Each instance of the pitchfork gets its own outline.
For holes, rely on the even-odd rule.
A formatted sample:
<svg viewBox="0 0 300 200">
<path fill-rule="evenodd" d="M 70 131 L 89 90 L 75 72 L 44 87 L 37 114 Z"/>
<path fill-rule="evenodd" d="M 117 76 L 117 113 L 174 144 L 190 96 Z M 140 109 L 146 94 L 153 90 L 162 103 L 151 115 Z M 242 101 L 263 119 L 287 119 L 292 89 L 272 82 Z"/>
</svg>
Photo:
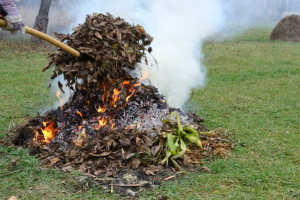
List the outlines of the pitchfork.
<svg viewBox="0 0 300 200">
<path fill-rule="evenodd" d="M 27 26 L 25 26 L 25 32 L 31 35 L 35 36 L 52 44 L 67 52 L 76 57 L 80 57 L 80 52 L 74 49 L 59 41 L 53 38 L 48 35 L 36 30 L 31 28 Z M 3 19 L 0 19 L 0 26 L 6 27 L 7 26 L 7 22 Z"/>
</svg>

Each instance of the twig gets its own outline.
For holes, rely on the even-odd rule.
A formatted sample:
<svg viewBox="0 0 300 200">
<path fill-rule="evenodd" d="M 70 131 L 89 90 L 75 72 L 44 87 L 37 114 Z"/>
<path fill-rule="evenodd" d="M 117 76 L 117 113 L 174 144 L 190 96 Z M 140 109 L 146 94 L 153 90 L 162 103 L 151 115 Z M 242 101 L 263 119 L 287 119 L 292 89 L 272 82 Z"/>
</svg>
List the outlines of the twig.
<svg viewBox="0 0 300 200">
<path fill-rule="evenodd" d="M 108 179 L 98 178 L 93 179 L 96 181 L 112 181 L 114 179 Z"/>
<path fill-rule="evenodd" d="M 179 171 L 181 172 L 177 172 L 176 175 L 181 174 L 187 172 L 185 171 Z"/>
<path fill-rule="evenodd" d="M 229 140 L 218 138 L 209 138 L 212 140 L 218 140 L 222 141 L 229 142 Z"/>
<path fill-rule="evenodd" d="M 136 184 L 122 185 L 123 184 L 119 185 L 121 184 L 115 184 L 115 186 L 124 187 L 139 187 L 143 185 L 141 184 Z"/>
<path fill-rule="evenodd" d="M 166 181 L 168 180 L 176 177 L 176 175 L 175 175 L 168 177 L 163 180 Z"/>
<path fill-rule="evenodd" d="M 97 176 L 87 173 L 83 173 L 84 175 L 89 176 L 95 179 L 96 177 Z"/>
<path fill-rule="evenodd" d="M 17 172 L 21 171 L 23 170 L 18 170 L 16 171 L 11 172 L 4 174 L 0 175 L 0 177 L 6 176 Z"/>
</svg>

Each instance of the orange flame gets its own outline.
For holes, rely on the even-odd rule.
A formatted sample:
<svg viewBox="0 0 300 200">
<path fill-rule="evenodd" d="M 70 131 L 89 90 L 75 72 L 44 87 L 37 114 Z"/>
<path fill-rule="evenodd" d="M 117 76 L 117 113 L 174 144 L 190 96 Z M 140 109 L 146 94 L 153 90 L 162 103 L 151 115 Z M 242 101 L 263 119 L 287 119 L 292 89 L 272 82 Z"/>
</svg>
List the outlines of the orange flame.
<svg viewBox="0 0 300 200">
<path fill-rule="evenodd" d="M 126 129 L 131 129 L 136 125 L 132 124 L 131 125 L 125 128 Z"/>
<path fill-rule="evenodd" d="M 54 129 L 54 122 L 52 122 L 47 126 L 46 126 L 48 122 L 43 122 L 44 128 L 45 126 L 44 130 L 42 127 L 41 129 L 45 139 L 44 142 L 49 143 L 51 139 L 52 140 L 55 136 L 55 134 L 57 130 L 58 129 Z"/>
<path fill-rule="evenodd" d="M 119 90 L 115 88 L 113 91 L 114 91 L 113 100 L 112 104 L 114 107 L 118 106 L 114 104 L 119 100 L 118 94 L 119 96 L 120 91 Z"/>
<path fill-rule="evenodd" d="M 99 119 L 99 126 L 101 127 L 105 126 L 108 120 L 109 119 L 107 119 L 103 117 L 100 121 Z"/>
<path fill-rule="evenodd" d="M 134 84 L 134 86 L 138 86 L 142 80 L 146 79 L 148 77 L 149 73 L 150 72 L 145 71 L 144 70 L 143 75 L 139 80 L 138 83 Z"/>
<path fill-rule="evenodd" d="M 97 109 L 97 112 L 102 113 L 104 113 L 106 109 L 105 106 L 102 108 L 99 106 L 99 109 Z"/>
<path fill-rule="evenodd" d="M 83 116 L 81 112 L 77 111 L 76 113 L 80 115 L 83 120 L 84 122 L 84 120 Z"/>
<path fill-rule="evenodd" d="M 126 97 L 126 102 L 128 102 L 129 98 L 134 95 L 135 90 L 134 89 L 130 95 Z"/>
<path fill-rule="evenodd" d="M 33 141 L 36 141 L 37 139 L 38 134 L 39 136 L 38 131 L 35 130 L 35 138 L 34 136 Z"/>
<path fill-rule="evenodd" d="M 60 103 L 60 109 L 62 110 L 64 102 L 60 99 L 60 92 L 58 91 L 56 91 L 56 97 L 59 99 Z"/>
</svg>

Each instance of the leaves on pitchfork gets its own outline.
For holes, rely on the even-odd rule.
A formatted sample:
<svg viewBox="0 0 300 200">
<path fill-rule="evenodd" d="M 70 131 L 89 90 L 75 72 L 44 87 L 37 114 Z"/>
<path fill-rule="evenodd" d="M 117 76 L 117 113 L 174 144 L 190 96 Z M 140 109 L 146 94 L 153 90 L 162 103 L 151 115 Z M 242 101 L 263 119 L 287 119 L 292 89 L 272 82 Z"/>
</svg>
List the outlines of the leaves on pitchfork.
<svg viewBox="0 0 300 200">
<path fill-rule="evenodd" d="M 102 14 L 94 13 L 93 16 L 88 15 L 85 22 L 73 28 L 73 33 L 69 35 L 55 33 L 55 37 L 62 42 L 66 42 L 67 45 L 78 51 L 83 55 L 79 58 L 76 58 L 64 51 L 60 50 L 48 56 L 49 65 L 42 70 L 44 71 L 49 69 L 51 65 L 54 65 L 54 72 L 51 78 L 52 79 L 59 75 L 63 74 L 68 86 L 69 86 L 75 83 L 80 79 L 82 80 L 82 86 L 86 88 L 95 88 L 99 87 L 99 83 L 103 82 L 105 78 L 109 76 L 113 79 L 118 79 L 126 76 L 128 69 L 135 69 L 138 63 L 144 61 L 148 63 L 146 56 L 146 51 L 151 52 L 153 48 L 149 47 L 153 39 L 150 35 L 146 33 L 143 27 L 138 25 L 136 26 L 130 24 L 120 17 L 115 17 L 108 13 L 106 15 Z"/>
<path fill-rule="evenodd" d="M 64 93 L 63 86 L 61 82 L 59 80 L 58 82 L 58 86 L 63 93 Z"/>
</svg>

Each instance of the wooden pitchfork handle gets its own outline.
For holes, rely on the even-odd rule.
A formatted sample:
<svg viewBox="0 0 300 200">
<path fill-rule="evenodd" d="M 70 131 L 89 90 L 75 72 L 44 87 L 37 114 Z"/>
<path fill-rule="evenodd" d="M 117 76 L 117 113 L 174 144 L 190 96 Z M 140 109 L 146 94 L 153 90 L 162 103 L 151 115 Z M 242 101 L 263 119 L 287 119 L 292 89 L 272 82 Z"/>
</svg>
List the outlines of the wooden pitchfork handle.
<svg viewBox="0 0 300 200">
<path fill-rule="evenodd" d="M 78 58 L 81 55 L 79 51 L 77 51 L 74 49 L 57 40 L 53 38 L 48 35 L 36 30 L 29 27 L 25 26 L 25 32 L 31 35 L 35 36 L 52 44 L 69 53 L 74 56 Z M 5 20 L 1 19 L 0 20 L 0 26 L 6 27 L 7 26 L 7 22 Z"/>
</svg>

